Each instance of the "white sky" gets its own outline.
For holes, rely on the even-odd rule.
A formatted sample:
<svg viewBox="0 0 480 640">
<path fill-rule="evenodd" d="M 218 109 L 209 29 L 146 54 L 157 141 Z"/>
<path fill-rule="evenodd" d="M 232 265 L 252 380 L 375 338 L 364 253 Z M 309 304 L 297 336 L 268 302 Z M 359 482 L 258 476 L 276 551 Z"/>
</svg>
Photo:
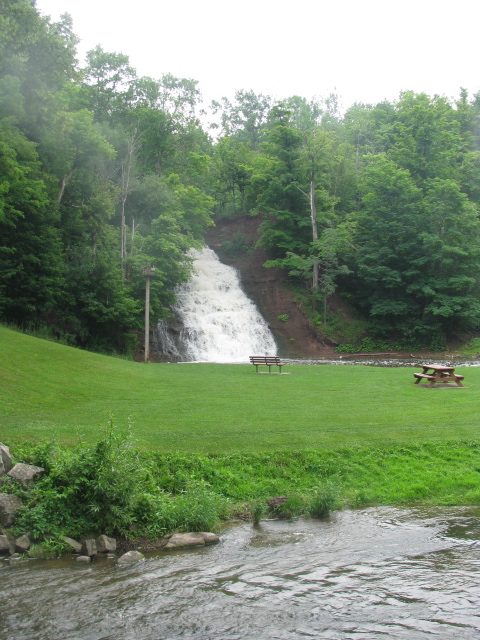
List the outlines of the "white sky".
<svg viewBox="0 0 480 640">
<path fill-rule="evenodd" d="M 470 96 L 480 90 L 479 41 L 480 3 L 476 0 L 402 0 L 327 0 L 245 0 L 235 3 L 224 0 L 131 0 L 122 4 L 119 0 L 37 0 L 37 10 L 55 20 L 63 13 L 71 13 L 75 33 L 81 40 L 79 51 L 82 64 L 85 52 L 99 43 L 105 51 L 126 53 L 138 74 L 158 78 L 165 73 L 197 80 L 206 104 L 225 95 L 233 100 L 236 89 L 252 90 L 280 99 L 295 95 L 306 97 L 325 97 L 333 91 L 339 94 L 343 108 L 355 102 L 375 103 L 383 99 L 396 100 L 403 89 L 457 98 L 461 87 L 468 89 Z"/>
</svg>

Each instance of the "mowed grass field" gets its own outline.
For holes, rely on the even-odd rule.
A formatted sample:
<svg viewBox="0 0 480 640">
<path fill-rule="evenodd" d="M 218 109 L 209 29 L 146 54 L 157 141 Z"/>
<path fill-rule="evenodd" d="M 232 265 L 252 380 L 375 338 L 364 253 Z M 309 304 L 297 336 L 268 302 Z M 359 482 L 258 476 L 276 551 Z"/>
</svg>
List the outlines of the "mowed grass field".
<svg viewBox="0 0 480 640">
<path fill-rule="evenodd" d="M 286 365 L 282 375 L 257 374 L 251 364 L 144 364 L 90 353 L 43 340 L 0 327 L 0 440 L 8 444 L 26 439 L 36 441 L 52 439 L 66 445 L 97 441 L 111 417 L 122 430 L 129 425 L 139 448 L 159 452 L 219 453 L 268 452 L 283 450 L 330 449 L 346 446 L 385 446 L 429 441 L 476 440 L 480 437 L 480 367 L 458 367 L 456 372 L 465 375 L 465 388 L 426 388 L 413 384 L 413 367 L 387 368 L 358 365 Z"/>
</svg>

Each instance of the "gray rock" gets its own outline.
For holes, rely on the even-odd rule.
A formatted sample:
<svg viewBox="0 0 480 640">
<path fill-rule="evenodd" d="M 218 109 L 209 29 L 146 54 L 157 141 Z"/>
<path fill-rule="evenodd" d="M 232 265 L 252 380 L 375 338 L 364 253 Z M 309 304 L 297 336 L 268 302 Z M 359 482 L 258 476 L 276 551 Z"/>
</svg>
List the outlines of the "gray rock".
<svg viewBox="0 0 480 640">
<path fill-rule="evenodd" d="M 77 557 L 75 561 L 78 563 L 90 563 L 91 561 L 91 557 L 89 556 L 81 555 Z"/>
<path fill-rule="evenodd" d="M 66 536 L 62 536 L 61 539 L 62 540 L 70 547 L 71 547 L 73 552 L 77 553 L 81 553 L 82 549 L 82 544 L 79 542 L 71 538 Z"/>
<path fill-rule="evenodd" d="M 96 538 L 97 553 L 111 553 L 116 551 L 116 539 L 109 537 L 105 535 L 101 535 Z"/>
<path fill-rule="evenodd" d="M 210 532 L 201 532 L 200 536 L 201 534 L 205 540 L 205 544 L 216 544 L 220 542 L 220 538 L 215 534 Z"/>
<path fill-rule="evenodd" d="M 0 494 L 0 524 L 3 526 L 8 527 L 12 525 L 16 511 L 23 506 L 23 504 L 19 497 L 9 494 Z"/>
<path fill-rule="evenodd" d="M 27 488 L 33 484 L 36 479 L 44 472 L 43 468 L 37 466 L 20 463 L 18 463 L 6 474 L 10 477 L 19 482 L 23 488 Z"/>
<path fill-rule="evenodd" d="M 2 443 L 0 443 L 0 476 L 7 474 L 11 470 L 13 466 L 12 460 L 10 454 L 8 447 Z"/>
<path fill-rule="evenodd" d="M 10 552 L 10 543 L 6 535 L 0 535 L 0 553 Z"/>
<path fill-rule="evenodd" d="M 21 536 L 15 540 L 15 546 L 16 550 L 20 552 L 24 552 L 28 550 L 29 549 L 31 545 L 31 541 L 27 535 L 23 535 Z"/>
<path fill-rule="evenodd" d="M 205 539 L 203 533 L 177 533 L 172 535 L 168 542 L 164 548 L 167 550 L 196 546 L 201 546 L 205 545 Z"/>
<path fill-rule="evenodd" d="M 145 556 L 140 552 L 135 550 L 132 550 L 125 553 L 117 559 L 116 564 L 120 566 L 124 566 L 127 565 L 144 560 Z"/>
<path fill-rule="evenodd" d="M 88 556 L 93 556 L 97 554 L 97 548 L 95 539 L 91 538 L 92 539 L 87 539 L 84 541 L 82 549 Z"/>
</svg>

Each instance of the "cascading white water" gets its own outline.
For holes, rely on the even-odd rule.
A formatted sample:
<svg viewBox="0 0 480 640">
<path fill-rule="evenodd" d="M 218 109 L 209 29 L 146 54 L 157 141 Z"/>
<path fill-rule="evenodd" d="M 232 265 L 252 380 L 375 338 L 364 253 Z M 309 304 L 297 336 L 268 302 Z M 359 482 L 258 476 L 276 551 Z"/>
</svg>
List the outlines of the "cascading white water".
<svg viewBox="0 0 480 640">
<path fill-rule="evenodd" d="M 246 295 L 242 289 L 238 275 L 235 269 L 220 262 L 215 252 L 207 247 L 200 250 L 192 250 L 194 272 L 190 281 L 179 288 L 176 293 L 177 301 L 174 309 L 182 321 L 183 329 L 180 335 L 180 352 L 186 354 L 186 359 L 193 361 L 222 362 L 248 362 L 249 355 L 276 355 L 276 346 L 274 338 L 265 321 L 254 304 Z"/>
</svg>

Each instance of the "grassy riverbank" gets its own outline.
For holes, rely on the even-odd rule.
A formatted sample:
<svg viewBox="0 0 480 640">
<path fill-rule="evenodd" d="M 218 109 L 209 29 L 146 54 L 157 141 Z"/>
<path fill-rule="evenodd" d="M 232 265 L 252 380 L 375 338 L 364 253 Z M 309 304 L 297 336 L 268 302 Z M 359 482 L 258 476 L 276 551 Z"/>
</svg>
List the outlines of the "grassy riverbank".
<svg viewBox="0 0 480 640">
<path fill-rule="evenodd" d="M 289 499 L 268 512 L 277 516 L 322 515 L 327 509 L 378 504 L 476 504 L 480 503 L 480 436 L 477 410 L 480 400 L 480 368 L 458 367 L 458 372 L 465 375 L 466 388 L 427 389 L 413 384 L 413 368 L 383 368 L 345 365 L 288 365 L 289 375 L 256 375 L 252 365 L 178 364 L 141 364 L 80 351 L 0 328 L 0 440 L 9 445 L 16 460 L 41 465 L 48 471 L 34 489 L 21 496 L 31 507 L 19 525 L 37 534 L 62 532 L 75 535 L 98 525 L 104 533 L 125 532 L 134 521 L 143 534 L 156 535 L 175 529 L 208 529 L 218 520 L 240 514 L 255 519 L 267 513 L 269 499 L 285 495 Z"/>
</svg>

